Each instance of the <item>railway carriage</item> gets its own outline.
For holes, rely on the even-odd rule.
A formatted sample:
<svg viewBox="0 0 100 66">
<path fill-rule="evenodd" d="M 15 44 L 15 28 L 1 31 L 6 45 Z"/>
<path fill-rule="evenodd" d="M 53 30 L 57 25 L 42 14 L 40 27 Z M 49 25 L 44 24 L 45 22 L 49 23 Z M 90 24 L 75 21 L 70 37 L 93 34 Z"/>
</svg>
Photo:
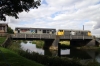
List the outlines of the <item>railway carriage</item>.
<svg viewBox="0 0 100 66">
<path fill-rule="evenodd" d="M 56 29 L 48 28 L 27 28 L 21 27 L 17 27 L 16 29 L 15 27 L 15 32 L 18 33 L 33 34 L 52 34 L 56 35 Z"/>
<path fill-rule="evenodd" d="M 87 30 L 69 30 L 63 29 L 59 29 L 57 33 L 57 35 L 74 35 L 83 36 L 81 35 L 87 36 L 91 36 L 91 31 Z"/>
</svg>

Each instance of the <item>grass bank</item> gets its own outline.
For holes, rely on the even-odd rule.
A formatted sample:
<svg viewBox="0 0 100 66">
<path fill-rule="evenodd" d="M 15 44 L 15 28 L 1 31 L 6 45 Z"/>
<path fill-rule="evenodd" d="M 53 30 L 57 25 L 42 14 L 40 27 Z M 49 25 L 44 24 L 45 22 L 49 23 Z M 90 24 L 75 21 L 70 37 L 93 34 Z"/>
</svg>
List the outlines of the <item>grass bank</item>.
<svg viewBox="0 0 100 66">
<path fill-rule="evenodd" d="M 0 37 L 0 45 L 3 44 L 3 43 L 6 39 L 6 37 Z"/>
<path fill-rule="evenodd" d="M 20 40 L 18 41 L 12 40 L 11 42 L 11 46 L 10 44 L 7 48 L 17 53 L 21 50 L 21 43 L 20 45 L 21 41 Z"/>
<path fill-rule="evenodd" d="M 44 66 L 40 64 L 35 62 L 36 61 L 32 61 L 25 58 L 10 50 L 5 48 L 0 47 L 0 58 L 1 56 L 0 61 L 0 66 Z"/>
</svg>

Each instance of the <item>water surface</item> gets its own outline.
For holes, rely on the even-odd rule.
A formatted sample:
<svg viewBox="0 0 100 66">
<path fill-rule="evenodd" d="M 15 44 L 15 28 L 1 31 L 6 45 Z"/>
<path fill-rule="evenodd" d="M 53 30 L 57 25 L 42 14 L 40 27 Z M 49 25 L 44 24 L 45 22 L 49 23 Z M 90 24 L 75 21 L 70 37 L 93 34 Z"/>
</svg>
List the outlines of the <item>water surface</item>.
<svg viewBox="0 0 100 66">
<path fill-rule="evenodd" d="M 96 62 L 100 63 L 100 51 L 92 50 L 84 50 L 70 49 L 60 49 L 60 56 L 65 57 L 74 58 L 78 58 L 82 60 L 79 62 L 83 62 L 81 63 L 86 64 L 90 61 L 95 62 L 93 61 L 98 61 Z M 27 43 L 21 42 L 21 48 L 26 51 L 27 50 L 29 50 L 31 52 L 36 52 L 43 55 L 54 56 L 58 56 L 58 51 L 45 50 L 41 48 L 36 48 L 36 44 L 32 44 L 32 42 L 31 41 L 27 41 Z"/>
</svg>

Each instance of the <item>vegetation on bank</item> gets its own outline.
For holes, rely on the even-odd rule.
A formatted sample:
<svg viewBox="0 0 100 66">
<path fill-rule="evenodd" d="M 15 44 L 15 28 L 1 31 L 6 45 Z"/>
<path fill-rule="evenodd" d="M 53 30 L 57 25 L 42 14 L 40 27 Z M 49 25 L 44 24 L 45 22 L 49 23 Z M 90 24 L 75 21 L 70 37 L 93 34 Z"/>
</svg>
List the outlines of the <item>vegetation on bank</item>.
<svg viewBox="0 0 100 66">
<path fill-rule="evenodd" d="M 14 52 L 18 53 L 21 49 L 20 46 L 21 48 L 21 43 L 20 45 L 21 41 L 20 40 L 18 41 L 14 41 L 14 40 L 10 43 L 12 44 L 7 47 L 7 48 L 14 51 Z"/>
<path fill-rule="evenodd" d="M 36 61 L 32 61 L 25 58 L 10 50 L 5 48 L 0 47 L 0 58 L 1 56 L 0 61 L 0 66 L 44 66 L 40 64 L 35 62 Z"/>
<path fill-rule="evenodd" d="M 0 45 L 3 44 L 6 39 L 6 37 L 0 37 Z"/>
<path fill-rule="evenodd" d="M 76 61 L 72 60 L 71 60 L 67 58 L 53 57 L 42 55 L 41 55 L 37 53 L 33 52 L 30 53 L 27 49 L 27 51 L 25 51 L 20 48 L 21 46 L 20 47 L 20 41 L 15 42 L 17 41 L 13 41 L 13 44 L 9 47 L 8 48 L 14 51 L 18 54 L 24 57 L 37 62 L 44 65 L 49 66 L 64 66 L 69 65 L 73 66 L 74 65 L 78 66 L 82 66 L 79 62 L 79 60 L 74 60 Z M 17 44 L 18 42 L 19 44 Z M 14 48 L 14 46 L 15 46 L 15 47 Z M 66 64 L 66 62 L 67 62 L 67 63 Z"/>
<path fill-rule="evenodd" d="M 20 55 L 24 57 L 32 60 L 42 64 L 46 66 L 83 66 L 79 61 L 78 59 L 70 59 L 63 57 L 65 58 L 61 57 L 52 57 L 44 55 L 41 55 L 37 53 L 33 52 L 29 52 L 28 50 L 26 51 L 21 50 L 19 53 Z"/>
<path fill-rule="evenodd" d="M 39 48 L 43 48 L 44 44 L 44 41 L 40 40 L 34 40 L 33 39 L 32 44 L 36 44 L 36 47 Z M 70 46 L 70 41 L 62 41 L 58 42 L 60 43 L 62 47 L 66 47 Z"/>
<path fill-rule="evenodd" d="M 15 33 L 13 31 L 13 29 L 10 29 L 12 28 L 8 26 L 7 31 L 7 33 L 11 34 Z"/>
<path fill-rule="evenodd" d="M 81 46 L 83 47 L 76 47 L 76 49 L 82 49 L 86 50 L 90 49 L 95 50 L 99 50 L 100 48 L 100 47 L 92 46 L 87 46 L 89 47 L 85 46 Z"/>
<path fill-rule="evenodd" d="M 20 42 L 23 42 L 21 41 L 13 41 L 13 43 L 11 47 L 8 49 L 11 49 L 17 53 L 18 54 L 24 57 L 37 62 L 46 66 L 68 66 L 66 65 L 71 66 L 83 66 L 85 65 L 83 65 L 80 63 L 80 59 L 79 59 L 71 58 L 73 59 L 66 58 L 62 57 L 64 58 L 60 57 L 52 57 L 43 55 L 39 55 L 39 54 L 34 52 L 30 53 L 27 49 L 27 51 L 22 51 L 24 50 L 20 49 L 21 45 L 20 47 Z M 86 65 L 85 66 L 91 66 L 92 63 L 92 66 L 94 66 L 96 66 L 94 65 L 99 66 L 97 62 L 90 62 L 88 63 L 90 64 Z M 26 41 L 25 42 L 26 44 Z M 19 44 L 16 44 L 17 43 Z M 14 46 L 15 46 L 15 47 L 14 48 Z"/>
<path fill-rule="evenodd" d="M 36 47 L 39 48 L 43 48 L 44 44 L 44 41 L 40 40 L 34 40 L 33 39 L 32 44 L 36 44 Z"/>
<path fill-rule="evenodd" d="M 70 41 L 60 41 L 59 43 L 62 45 L 70 46 Z"/>
<path fill-rule="evenodd" d="M 58 42 L 60 43 L 59 47 L 60 45 L 60 48 L 64 49 L 67 48 L 71 48 L 70 43 L 70 41 L 62 41 Z"/>
</svg>

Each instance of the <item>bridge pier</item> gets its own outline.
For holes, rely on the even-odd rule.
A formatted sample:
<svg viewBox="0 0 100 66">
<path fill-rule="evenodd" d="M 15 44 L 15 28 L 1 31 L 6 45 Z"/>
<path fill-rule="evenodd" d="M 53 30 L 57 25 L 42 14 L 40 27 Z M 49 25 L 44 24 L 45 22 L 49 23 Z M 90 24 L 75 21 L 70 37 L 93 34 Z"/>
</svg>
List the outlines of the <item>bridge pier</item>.
<svg viewBox="0 0 100 66">
<path fill-rule="evenodd" d="M 54 40 L 55 39 L 48 39 L 44 40 L 44 42 L 45 43 L 43 48 L 45 49 L 49 49 L 51 47 Z"/>
<path fill-rule="evenodd" d="M 73 46 L 77 46 L 75 47 L 80 46 L 96 46 L 95 40 L 93 39 L 87 40 L 89 39 L 85 40 L 70 40 L 70 45 Z"/>
</svg>

